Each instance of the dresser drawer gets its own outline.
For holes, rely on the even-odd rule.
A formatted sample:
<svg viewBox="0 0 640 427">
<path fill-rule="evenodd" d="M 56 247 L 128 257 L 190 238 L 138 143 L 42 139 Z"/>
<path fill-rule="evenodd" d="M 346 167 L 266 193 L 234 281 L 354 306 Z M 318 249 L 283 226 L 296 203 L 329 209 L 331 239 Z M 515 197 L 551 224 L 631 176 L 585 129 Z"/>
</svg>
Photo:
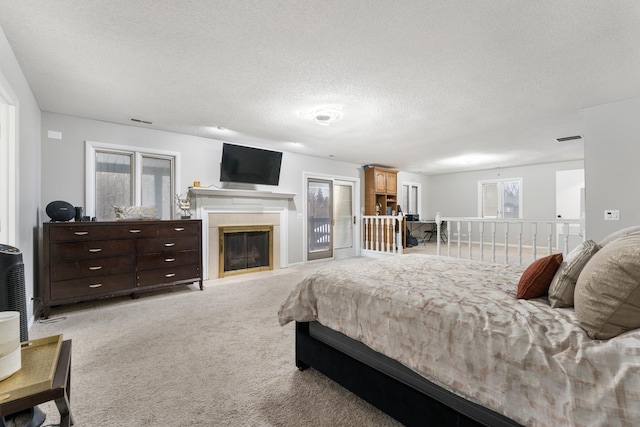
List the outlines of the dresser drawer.
<svg viewBox="0 0 640 427">
<path fill-rule="evenodd" d="M 82 298 L 90 296 L 126 290 L 131 290 L 135 285 L 135 277 L 133 273 L 122 274 L 79 279 L 55 282 L 51 282 L 51 300 L 59 300 L 71 298 Z"/>
<path fill-rule="evenodd" d="M 174 267 L 192 264 L 198 264 L 200 261 L 200 255 L 199 251 L 173 251 L 175 252 L 158 253 L 139 255 L 137 258 L 137 270 L 147 270 L 170 267 Z"/>
<path fill-rule="evenodd" d="M 129 255 L 133 256 L 135 253 L 135 248 L 134 241 L 130 239 L 126 240 L 122 239 L 120 240 L 102 240 L 83 242 L 52 243 L 50 247 L 50 257 L 51 261 L 62 261 L 86 259 L 94 259 Z"/>
<path fill-rule="evenodd" d="M 138 271 L 137 276 L 137 286 L 145 286 L 169 283 L 179 281 L 191 279 L 194 281 L 200 280 L 200 270 L 198 265 L 187 265 L 189 266 L 184 266 L 172 268 L 166 268 L 151 270 Z"/>
<path fill-rule="evenodd" d="M 159 224 L 159 235 L 164 236 L 193 235 L 196 235 L 200 233 L 200 222 L 198 221 L 183 220 L 183 221 L 163 223 Z"/>
<path fill-rule="evenodd" d="M 147 254 L 161 252 L 190 250 L 199 249 L 199 237 L 197 234 L 192 236 L 172 236 L 143 239 L 137 239 L 136 244 L 138 254 Z"/>
<path fill-rule="evenodd" d="M 84 224 L 72 225 L 67 226 L 51 227 L 49 231 L 49 242 L 68 241 L 87 241 L 113 239 L 122 239 L 136 237 L 150 237 L 158 235 L 158 225 L 154 224 L 135 223 L 117 224 L 107 224 L 93 223 L 89 222 Z"/>
<path fill-rule="evenodd" d="M 52 263 L 50 268 L 51 282 L 80 278 L 106 276 L 105 275 L 126 273 L 135 271 L 135 256 L 133 256 L 79 260 L 74 262 L 64 262 Z"/>
</svg>

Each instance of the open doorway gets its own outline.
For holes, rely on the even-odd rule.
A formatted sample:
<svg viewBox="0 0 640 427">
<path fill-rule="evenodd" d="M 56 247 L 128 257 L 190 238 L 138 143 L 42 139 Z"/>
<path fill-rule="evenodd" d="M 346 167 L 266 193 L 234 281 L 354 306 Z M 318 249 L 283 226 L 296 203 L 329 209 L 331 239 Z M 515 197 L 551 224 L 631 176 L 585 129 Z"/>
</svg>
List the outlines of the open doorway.
<svg viewBox="0 0 640 427">
<path fill-rule="evenodd" d="M 582 220 L 580 225 L 576 224 L 571 224 L 568 229 L 569 243 L 568 251 L 572 250 L 582 242 L 585 231 L 582 227 L 584 226 L 585 204 L 584 205 L 585 185 L 585 180 L 584 169 L 577 169 L 575 170 L 564 170 L 556 172 L 556 215 L 558 219 L 578 219 Z M 567 231 L 561 225 L 557 229 L 557 247 L 561 248 Z"/>
</svg>

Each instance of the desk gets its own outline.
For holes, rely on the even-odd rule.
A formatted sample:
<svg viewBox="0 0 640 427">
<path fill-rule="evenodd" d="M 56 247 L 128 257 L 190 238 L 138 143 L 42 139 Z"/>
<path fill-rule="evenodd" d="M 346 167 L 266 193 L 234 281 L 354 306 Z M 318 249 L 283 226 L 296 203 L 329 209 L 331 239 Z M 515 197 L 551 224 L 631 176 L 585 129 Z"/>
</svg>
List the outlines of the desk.
<svg viewBox="0 0 640 427">
<path fill-rule="evenodd" d="M 422 243 L 425 244 L 430 240 L 432 236 L 437 234 L 437 225 L 435 219 L 426 219 L 428 220 L 407 221 L 407 227 L 411 235 L 421 239 Z M 446 236 L 445 232 L 446 228 L 446 223 L 442 221 L 441 228 L 441 238 L 442 242 L 446 242 Z M 420 232 L 424 224 L 431 226 L 423 232 L 425 233 L 420 237 L 415 235 L 414 231 Z"/>
<path fill-rule="evenodd" d="M 54 400 L 60 414 L 60 427 L 68 427 L 73 425 L 73 418 L 71 414 L 70 406 L 71 340 L 66 340 L 62 342 L 59 356 L 52 383 L 51 389 L 39 392 L 29 395 L 4 403 L 0 403 L 0 416 L 15 414 L 46 402 Z"/>
</svg>

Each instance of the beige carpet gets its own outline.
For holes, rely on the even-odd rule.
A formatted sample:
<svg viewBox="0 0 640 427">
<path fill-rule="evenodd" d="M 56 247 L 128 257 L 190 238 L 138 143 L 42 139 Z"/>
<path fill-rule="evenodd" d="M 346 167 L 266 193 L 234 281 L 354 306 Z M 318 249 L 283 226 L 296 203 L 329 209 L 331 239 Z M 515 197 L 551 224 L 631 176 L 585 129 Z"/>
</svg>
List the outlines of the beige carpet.
<svg viewBox="0 0 640 427">
<path fill-rule="evenodd" d="M 71 405 L 76 427 L 143 426 L 399 426 L 395 421 L 312 369 L 301 372 L 296 369 L 294 361 L 294 325 L 279 327 L 277 316 L 279 306 L 291 287 L 312 270 L 329 267 L 335 262 L 369 262 L 368 258 L 357 258 L 350 260 L 324 262 L 277 271 L 206 282 L 204 291 L 199 291 L 195 285 L 175 287 L 171 291 L 143 294 L 136 301 L 127 297 L 71 305 L 54 309 L 48 322 L 37 322 L 30 331 L 31 339 L 62 333 L 65 339 L 72 339 L 72 368 Z M 53 403 L 39 406 L 47 415 L 46 425 L 59 423 L 59 415 Z"/>
</svg>

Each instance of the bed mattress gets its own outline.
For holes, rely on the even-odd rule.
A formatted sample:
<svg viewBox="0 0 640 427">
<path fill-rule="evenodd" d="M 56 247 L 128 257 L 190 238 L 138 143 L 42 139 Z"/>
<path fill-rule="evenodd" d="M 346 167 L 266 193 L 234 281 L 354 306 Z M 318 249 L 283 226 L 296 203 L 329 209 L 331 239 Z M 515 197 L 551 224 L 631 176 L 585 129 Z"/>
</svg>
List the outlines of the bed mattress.
<svg viewBox="0 0 640 427">
<path fill-rule="evenodd" d="M 372 349 L 396 360 L 433 382 L 463 397 L 504 415 L 524 425 L 579 425 L 626 426 L 637 425 L 640 418 L 640 330 L 631 331 L 606 341 L 590 339 L 578 324 L 573 309 L 552 309 L 546 298 L 519 300 L 515 298 L 517 286 L 523 267 L 511 266 L 417 254 L 409 254 L 329 268 L 310 275 L 297 285 L 282 304 L 278 315 L 281 326 L 292 321 L 316 321 L 363 343 Z"/>
</svg>

